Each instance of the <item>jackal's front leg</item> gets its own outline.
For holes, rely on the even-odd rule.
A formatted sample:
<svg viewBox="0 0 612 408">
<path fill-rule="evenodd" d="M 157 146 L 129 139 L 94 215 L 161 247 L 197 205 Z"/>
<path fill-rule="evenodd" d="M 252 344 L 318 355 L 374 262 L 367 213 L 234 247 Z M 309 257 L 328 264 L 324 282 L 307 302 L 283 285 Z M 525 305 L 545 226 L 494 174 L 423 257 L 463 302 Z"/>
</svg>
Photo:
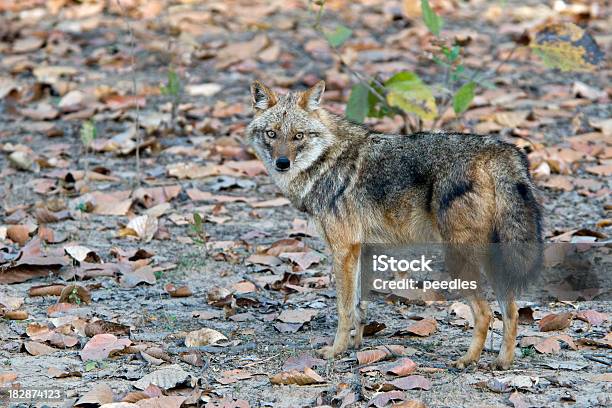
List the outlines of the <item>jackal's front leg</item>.
<svg viewBox="0 0 612 408">
<path fill-rule="evenodd" d="M 356 267 L 360 253 L 360 244 L 351 244 L 340 247 L 336 246 L 332 248 L 333 254 L 333 269 L 336 282 L 336 293 L 338 320 L 338 327 L 333 345 L 324 347 L 320 351 L 321 355 L 327 358 L 331 358 L 342 353 L 348 349 L 350 338 L 350 331 L 353 326 L 355 317 L 355 310 L 357 291 L 357 275 Z"/>
</svg>

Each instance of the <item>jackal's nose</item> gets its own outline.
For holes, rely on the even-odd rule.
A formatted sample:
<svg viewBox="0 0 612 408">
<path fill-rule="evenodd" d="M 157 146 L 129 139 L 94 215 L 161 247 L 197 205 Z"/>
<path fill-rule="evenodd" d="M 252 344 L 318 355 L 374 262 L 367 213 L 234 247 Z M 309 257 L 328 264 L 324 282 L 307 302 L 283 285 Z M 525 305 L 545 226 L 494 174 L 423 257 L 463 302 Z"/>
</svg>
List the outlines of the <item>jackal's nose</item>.
<svg viewBox="0 0 612 408">
<path fill-rule="evenodd" d="M 281 156 L 275 162 L 277 170 L 284 171 L 288 170 L 290 166 L 290 160 L 285 156 Z"/>
</svg>

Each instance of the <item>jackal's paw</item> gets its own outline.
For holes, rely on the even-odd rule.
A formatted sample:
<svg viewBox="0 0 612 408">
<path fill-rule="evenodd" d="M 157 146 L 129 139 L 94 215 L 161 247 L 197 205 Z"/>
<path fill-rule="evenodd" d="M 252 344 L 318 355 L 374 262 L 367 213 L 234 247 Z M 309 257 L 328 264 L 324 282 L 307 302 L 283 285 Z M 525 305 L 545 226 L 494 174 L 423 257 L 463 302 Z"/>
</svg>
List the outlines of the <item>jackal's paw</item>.
<svg viewBox="0 0 612 408">
<path fill-rule="evenodd" d="M 489 366 L 491 370 L 507 370 L 511 367 L 513 362 L 512 359 L 508 359 L 499 357 L 497 357 Z"/>
<path fill-rule="evenodd" d="M 470 356 L 465 355 L 451 363 L 452 366 L 459 369 L 463 369 L 471 365 L 472 364 L 477 363 L 478 359 L 479 358 L 474 358 Z"/>
<path fill-rule="evenodd" d="M 325 346 L 318 350 L 318 354 L 323 358 L 328 359 L 332 359 L 337 356 L 343 353 L 345 350 L 340 349 L 333 346 Z"/>
</svg>

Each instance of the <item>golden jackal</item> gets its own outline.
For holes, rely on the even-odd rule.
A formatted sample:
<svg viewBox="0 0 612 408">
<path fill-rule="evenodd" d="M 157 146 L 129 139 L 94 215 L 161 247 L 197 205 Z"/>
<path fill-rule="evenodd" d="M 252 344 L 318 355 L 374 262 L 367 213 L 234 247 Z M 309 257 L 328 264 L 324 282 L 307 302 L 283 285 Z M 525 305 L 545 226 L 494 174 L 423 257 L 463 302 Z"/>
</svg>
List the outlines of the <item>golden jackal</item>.
<svg viewBox="0 0 612 408">
<path fill-rule="evenodd" d="M 279 95 L 256 80 L 250 88 L 255 116 L 246 131 L 249 142 L 279 188 L 298 209 L 309 214 L 316 223 L 332 253 L 334 274 L 337 287 L 338 328 L 333 345 L 322 348 L 321 353 L 329 359 L 347 350 L 351 341 L 350 330 L 355 329 L 351 345 L 360 347 L 368 302 L 359 299 L 357 266 L 362 243 L 406 244 L 416 242 L 440 242 L 452 244 L 479 244 L 515 242 L 535 243 L 538 249 L 527 257 L 525 270 L 515 266 L 492 274 L 510 281 L 526 281 L 529 277 L 529 266 L 541 253 L 541 213 L 525 155 L 514 146 L 486 136 L 448 133 L 421 133 L 403 136 L 379 134 L 331 113 L 320 107 L 325 85 L 322 81 L 305 91 Z M 514 292 L 495 290 L 503 318 L 503 342 L 493 368 L 506 369 L 512 364 L 516 339 L 518 314 Z M 469 301 L 475 320 L 473 337 L 467 353 L 453 364 L 460 368 L 478 361 L 483 348 L 492 315 L 488 302 L 474 292 Z M 471 252 L 458 250 L 450 254 L 464 266 L 488 274 L 493 267 L 505 268 Z"/>
</svg>

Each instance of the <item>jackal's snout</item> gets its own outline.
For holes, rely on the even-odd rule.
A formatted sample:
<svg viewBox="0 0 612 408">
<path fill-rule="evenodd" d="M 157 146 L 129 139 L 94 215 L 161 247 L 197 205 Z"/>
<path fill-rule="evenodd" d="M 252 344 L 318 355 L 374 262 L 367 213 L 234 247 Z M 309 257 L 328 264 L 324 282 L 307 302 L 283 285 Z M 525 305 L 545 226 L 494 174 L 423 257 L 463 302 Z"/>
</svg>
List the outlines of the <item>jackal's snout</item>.
<svg viewBox="0 0 612 408">
<path fill-rule="evenodd" d="M 283 172 L 289 170 L 291 163 L 288 157 L 284 156 L 281 156 L 277 158 L 275 162 L 276 170 L 279 171 Z"/>
</svg>

